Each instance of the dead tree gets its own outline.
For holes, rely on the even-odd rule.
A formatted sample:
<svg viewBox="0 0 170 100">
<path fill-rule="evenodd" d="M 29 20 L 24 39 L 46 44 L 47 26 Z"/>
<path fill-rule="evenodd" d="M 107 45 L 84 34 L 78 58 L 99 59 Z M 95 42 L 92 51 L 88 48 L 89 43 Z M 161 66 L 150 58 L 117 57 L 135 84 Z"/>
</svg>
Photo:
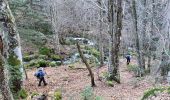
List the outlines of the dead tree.
<svg viewBox="0 0 170 100">
<path fill-rule="evenodd" d="M 77 48 L 81 58 L 83 62 L 86 66 L 88 70 L 91 77 L 91 85 L 92 87 L 96 86 L 95 83 L 94 79 L 94 75 L 88 63 L 81 50 L 79 43 L 77 41 Z"/>
</svg>

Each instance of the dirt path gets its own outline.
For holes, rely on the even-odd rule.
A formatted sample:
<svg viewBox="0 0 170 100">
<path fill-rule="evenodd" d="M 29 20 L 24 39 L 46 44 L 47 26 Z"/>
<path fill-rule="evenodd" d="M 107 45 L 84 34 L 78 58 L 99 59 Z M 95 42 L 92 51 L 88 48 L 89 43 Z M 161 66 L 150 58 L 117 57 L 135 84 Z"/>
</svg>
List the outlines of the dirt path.
<svg viewBox="0 0 170 100">
<path fill-rule="evenodd" d="M 72 100 L 81 100 L 81 92 L 86 86 L 90 86 L 90 78 L 88 75 L 88 71 L 85 69 L 81 69 L 71 70 L 67 67 L 69 66 L 60 66 L 62 67 L 54 68 L 49 68 L 51 67 L 45 68 L 45 69 L 48 75 L 47 75 L 46 79 L 48 83 L 48 85 L 44 87 L 45 86 L 40 87 L 36 86 L 38 85 L 38 81 L 37 80 L 34 76 L 36 69 L 27 70 L 29 80 L 25 81 L 24 84 L 26 89 L 31 92 L 41 93 L 45 93 L 49 94 L 49 92 L 56 91 L 54 90 L 63 88 L 62 89 L 63 100 L 70 100 L 68 99 L 72 98 Z M 95 80 L 97 87 L 94 87 L 94 94 L 99 96 L 103 97 L 104 100 L 140 100 L 143 94 L 143 91 L 151 87 L 152 87 L 152 82 L 150 82 L 150 77 L 145 78 L 139 82 L 134 78 L 132 73 L 128 72 L 125 59 L 121 59 L 120 62 L 121 84 L 117 84 L 115 83 L 114 87 L 110 87 L 105 84 L 107 83 L 97 80 L 96 70 L 94 67 L 93 71 L 95 75 Z M 107 71 L 107 66 L 103 66 L 105 67 L 100 68 L 100 74 Z M 135 61 L 132 61 L 132 63 L 135 63 Z M 80 65 L 83 66 L 85 65 Z"/>
</svg>

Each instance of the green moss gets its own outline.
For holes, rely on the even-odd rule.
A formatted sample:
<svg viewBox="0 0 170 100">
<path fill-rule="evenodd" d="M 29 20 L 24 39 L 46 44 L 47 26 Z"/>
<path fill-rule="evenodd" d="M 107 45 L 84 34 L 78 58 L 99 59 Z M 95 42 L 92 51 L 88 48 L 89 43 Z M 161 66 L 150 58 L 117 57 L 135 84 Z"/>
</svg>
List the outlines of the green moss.
<svg viewBox="0 0 170 100">
<path fill-rule="evenodd" d="M 9 55 L 8 60 L 8 64 L 12 66 L 19 66 L 21 63 L 19 59 L 18 61 L 18 59 L 14 54 L 10 54 L 12 55 Z"/>
<path fill-rule="evenodd" d="M 28 95 L 27 91 L 25 89 L 21 89 L 18 93 L 18 97 L 22 99 L 26 99 Z"/>
<path fill-rule="evenodd" d="M 54 100 L 62 100 L 62 95 L 61 90 L 56 90 L 54 94 Z"/>
</svg>

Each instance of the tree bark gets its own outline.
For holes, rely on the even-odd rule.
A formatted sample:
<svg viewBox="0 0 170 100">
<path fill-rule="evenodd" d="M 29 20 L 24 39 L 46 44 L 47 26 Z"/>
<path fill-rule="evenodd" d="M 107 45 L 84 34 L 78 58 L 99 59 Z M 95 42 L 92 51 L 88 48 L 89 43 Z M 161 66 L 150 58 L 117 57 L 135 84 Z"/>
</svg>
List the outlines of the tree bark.
<svg viewBox="0 0 170 100">
<path fill-rule="evenodd" d="M 112 62 L 111 66 L 113 67 L 113 72 L 112 70 L 111 76 L 110 78 L 118 83 L 120 83 L 119 67 L 119 57 L 120 49 L 120 45 L 121 39 L 120 41 L 121 36 L 122 24 L 122 0 L 117 0 L 117 2 L 112 0 L 109 0 L 108 5 L 109 9 L 108 7 L 109 12 L 108 10 L 109 14 L 108 16 L 109 26 L 109 33 L 111 36 L 112 49 L 111 52 L 111 64 Z M 117 7 L 114 7 L 114 3 L 115 5 Z M 112 10 L 115 10 L 115 13 L 113 13 L 114 11 Z M 114 27 L 114 32 L 113 30 Z M 115 35 L 114 33 L 115 30 Z"/>
<path fill-rule="evenodd" d="M 4 50 L 3 45 L 4 47 L 3 43 L 2 36 L 0 36 L 0 41 L 1 39 L 0 44 L 1 44 L 0 47 L 1 45 L 0 51 L 1 49 L 0 58 L 0 87 L 2 94 L 4 100 L 14 100 L 12 94 L 10 90 L 10 88 L 8 84 L 8 80 L 7 77 L 8 77 L 6 73 L 5 74 L 5 69 L 8 69 L 6 68 L 5 67 L 6 63 L 5 65 L 5 58 L 3 56 Z"/>
<path fill-rule="evenodd" d="M 82 52 L 80 46 L 78 42 L 77 43 L 77 48 L 81 58 L 83 62 L 83 64 L 84 62 L 88 70 L 91 77 L 91 85 L 92 87 L 96 86 L 95 83 L 94 79 L 94 75 L 88 63 L 87 62 L 87 61 Z"/>
<path fill-rule="evenodd" d="M 114 64 L 113 59 L 113 49 L 114 51 L 113 45 L 114 41 L 113 43 L 114 33 L 113 29 L 114 25 L 113 11 L 114 13 L 113 8 L 113 0 L 108 0 L 108 18 L 109 28 L 108 32 L 110 36 L 109 47 L 109 66 L 108 70 L 111 75 L 113 74 L 113 65 L 114 67 L 113 62 Z"/>
<path fill-rule="evenodd" d="M 16 57 L 16 59 L 20 61 L 20 64 L 16 66 L 18 66 L 20 67 L 14 70 L 17 72 L 17 73 L 13 72 L 13 71 L 9 73 L 17 74 L 18 75 L 18 72 L 22 72 L 23 75 L 24 71 L 23 73 L 22 58 L 21 48 L 20 44 L 19 35 L 16 28 L 15 20 L 9 7 L 7 0 L 0 0 L 0 20 L 1 18 L 0 22 L 1 22 L 3 26 L 3 30 L 2 30 L 7 38 L 8 42 L 8 46 L 7 51 L 10 56 Z M 17 78 L 19 77 L 23 77 L 22 76 L 17 76 L 12 83 L 13 85 L 13 89 L 17 91 L 13 92 L 13 93 L 17 93 L 21 88 L 22 83 L 21 79 Z M 14 68 L 15 66 L 9 65 Z M 7 56 L 7 59 L 9 59 L 9 56 Z M 14 84 L 15 82 L 15 86 Z"/>
<path fill-rule="evenodd" d="M 8 82 L 7 83 L 5 76 L 6 78 L 4 70 L 4 66 L 5 64 L 3 59 L 4 59 L 2 55 L 0 53 L 0 85 L 1 83 L 0 87 L 2 94 L 4 100 L 13 100 L 13 97 L 9 87 Z"/>
<path fill-rule="evenodd" d="M 138 55 L 137 59 L 138 57 L 138 64 L 140 68 L 139 76 L 142 76 L 144 71 L 144 69 L 142 67 L 142 62 L 141 58 L 142 60 L 141 56 L 141 52 L 140 49 L 141 51 L 140 47 L 140 43 L 138 31 L 138 20 L 137 15 L 136 4 L 136 0 L 133 0 L 132 3 L 132 11 L 133 15 L 132 13 L 133 18 L 134 30 L 134 32 L 136 36 L 136 48 Z"/>
<path fill-rule="evenodd" d="M 144 52 L 148 49 L 144 47 L 147 47 L 145 46 L 146 44 L 146 26 L 147 22 L 146 19 L 147 15 L 146 8 L 146 0 L 143 0 L 143 6 L 145 9 L 144 8 L 142 19 L 143 17 L 142 21 L 143 29 L 142 30 L 142 34 L 141 32 L 142 36 L 142 43 L 141 47 L 142 45 L 141 49 L 142 47 L 141 56 L 142 66 L 141 66 L 145 71 L 146 66 L 145 68 L 145 53 Z"/>
<path fill-rule="evenodd" d="M 103 47 L 103 43 L 102 38 L 103 40 L 102 31 L 102 11 L 103 10 L 99 9 L 99 32 L 100 36 L 99 39 L 99 44 L 100 58 L 100 66 L 101 68 L 104 64 L 104 56 Z M 103 1 L 99 0 L 98 1 L 98 3 L 100 7 L 102 7 L 102 3 L 101 2 Z"/>
</svg>

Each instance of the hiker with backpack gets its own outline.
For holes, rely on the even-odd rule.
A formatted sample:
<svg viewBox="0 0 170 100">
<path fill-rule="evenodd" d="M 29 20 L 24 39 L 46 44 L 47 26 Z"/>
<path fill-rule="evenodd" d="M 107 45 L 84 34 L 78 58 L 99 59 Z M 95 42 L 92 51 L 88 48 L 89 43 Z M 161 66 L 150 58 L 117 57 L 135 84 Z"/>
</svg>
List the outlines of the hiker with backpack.
<svg viewBox="0 0 170 100">
<path fill-rule="evenodd" d="M 42 66 L 41 68 L 39 68 L 37 72 L 36 71 L 35 75 L 39 80 L 39 82 L 38 86 L 41 86 L 42 81 L 43 82 L 45 87 L 47 84 L 44 77 L 46 74 L 47 73 L 43 70 Z"/>
<path fill-rule="evenodd" d="M 129 65 L 131 59 L 131 55 L 129 54 L 128 53 L 125 57 L 127 60 L 127 65 Z"/>
</svg>

